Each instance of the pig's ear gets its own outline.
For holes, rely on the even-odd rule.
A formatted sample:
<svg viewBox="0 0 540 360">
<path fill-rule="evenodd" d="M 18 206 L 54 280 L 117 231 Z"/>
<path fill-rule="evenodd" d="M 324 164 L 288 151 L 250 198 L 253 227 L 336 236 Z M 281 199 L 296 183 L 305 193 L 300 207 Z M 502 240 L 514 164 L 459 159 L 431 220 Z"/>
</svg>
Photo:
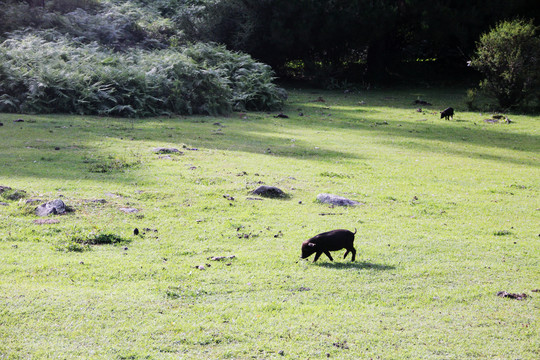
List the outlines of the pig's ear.
<svg viewBox="0 0 540 360">
<path fill-rule="evenodd" d="M 315 247 L 317 245 L 313 243 L 308 243 L 308 246 L 313 247 Z"/>
</svg>

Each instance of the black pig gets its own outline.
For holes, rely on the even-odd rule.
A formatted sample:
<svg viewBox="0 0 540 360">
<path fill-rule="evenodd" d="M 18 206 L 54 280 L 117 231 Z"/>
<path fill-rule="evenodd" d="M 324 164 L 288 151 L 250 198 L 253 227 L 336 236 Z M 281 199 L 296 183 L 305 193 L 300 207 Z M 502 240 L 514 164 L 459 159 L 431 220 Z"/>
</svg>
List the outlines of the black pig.
<svg viewBox="0 0 540 360">
<path fill-rule="evenodd" d="M 449 120 L 450 116 L 453 120 L 454 110 L 452 107 L 449 107 L 441 112 L 441 119 L 444 118 L 447 120 Z"/>
<path fill-rule="evenodd" d="M 355 261 L 356 251 L 353 245 L 356 229 L 354 233 L 348 230 L 340 229 L 319 234 L 303 242 L 301 247 L 302 253 L 301 258 L 303 259 L 307 258 L 314 253 L 317 253 L 313 261 L 316 262 L 323 252 L 332 261 L 334 261 L 329 251 L 336 251 L 344 248 L 348 251 L 345 251 L 344 260 L 350 251 L 352 254 L 352 261 Z"/>
</svg>

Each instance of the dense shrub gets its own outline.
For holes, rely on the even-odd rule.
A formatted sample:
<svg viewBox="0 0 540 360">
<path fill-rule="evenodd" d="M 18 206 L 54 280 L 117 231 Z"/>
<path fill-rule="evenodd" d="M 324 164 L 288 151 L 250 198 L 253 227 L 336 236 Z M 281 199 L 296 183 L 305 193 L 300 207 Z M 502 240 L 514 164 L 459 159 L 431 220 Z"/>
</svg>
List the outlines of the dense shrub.
<svg viewBox="0 0 540 360">
<path fill-rule="evenodd" d="M 272 83 L 273 75 L 269 66 L 256 62 L 247 55 L 229 52 L 223 47 L 205 44 L 199 44 L 177 49 L 147 51 L 139 49 L 121 53 L 104 48 L 95 43 L 87 44 L 78 43 L 65 37 L 48 33 L 55 41 L 46 40 L 44 35 L 25 35 L 5 41 L 0 47 L 0 111 L 45 113 L 58 112 L 86 114 L 129 116 L 145 116 L 175 114 L 225 114 L 234 109 L 265 110 L 280 107 L 284 99 L 283 91 Z"/>
<path fill-rule="evenodd" d="M 477 45 L 476 55 L 471 62 L 471 66 L 480 71 L 485 78 L 480 84 L 480 88 L 488 94 L 496 98 L 501 108 L 507 108 L 524 103 L 533 96 L 538 94 L 540 83 L 540 38 L 538 34 L 538 30 L 531 21 L 515 20 L 500 23 L 488 33 L 482 35 Z"/>
<path fill-rule="evenodd" d="M 96 42 L 102 45 L 122 50 L 132 47 L 136 47 L 148 49 L 167 47 L 171 39 L 179 35 L 171 20 L 161 16 L 159 10 L 154 6 L 144 6 L 132 1 L 63 0 L 56 0 L 46 1 L 44 7 L 13 0 L 11 1 L 0 1 L 0 37 L 8 38 L 10 32 L 19 31 L 30 32 L 53 29 L 57 32 L 65 35 L 84 43 Z"/>
</svg>

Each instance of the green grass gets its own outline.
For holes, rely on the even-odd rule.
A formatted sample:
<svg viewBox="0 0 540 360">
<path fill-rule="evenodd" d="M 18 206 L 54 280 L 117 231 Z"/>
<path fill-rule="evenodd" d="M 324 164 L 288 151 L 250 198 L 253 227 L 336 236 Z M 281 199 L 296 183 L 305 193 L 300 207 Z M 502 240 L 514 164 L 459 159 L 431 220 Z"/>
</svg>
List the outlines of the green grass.
<svg viewBox="0 0 540 360">
<path fill-rule="evenodd" d="M 25 199 L 1 199 L 0 209 L 0 359 L 43 358 L 165 359 L 319 359 L 328 357 L 335 359 L 535 359 L 539 357 L 538 317 L 540 280 L 539 117 L 509 114 L 513 124 L 484 124 L 490 114 L 466 113 L 461 90 L 429 89 L 348 93 L 291 90 L 285 120 L 266 113 L 236 114 L 228 118 L 196 117 L 134 119 L 0 114 L 0 185 L 26 191 Z M 318 233 L 336 228 L 358 229 L 355 243 L 358 253 L 356 262 L 343 261 L 339 251 L 333 264 L 323 255 L 317 263 L 298 260 L 301 242 Z M 36 224 L 29 199 L 53 200 L 60 197 L 72 211 L 50 224 Z M 315 202 L 318 193 L 331 193 L 355 199 L 364 205 L 346 208 L 332 207 Z M 249 192 L 261 184 L 278 186 L 290 196 L 284 199 L 253 200 Z M 184 154 L 161 158 L 151 150 L 156 147 L 176 147 Z M 454 121 L 440 120 L 437 112 L 451 105 L 456 109 Z M 495 295 L 502 290 L 530 296 L 522 302 Z M 421 114 L 411 102 L 419 97 L 434 104 Z M 210 257 L 231 255 L 236 258 L 213 262 Z M 120 210 L 126 207 L 139 210 L 130 214 Z M 313 102 L 321 95 L 326 102 Z M 25 123 L 11 122 L 20 117 Z"/>
</svg>

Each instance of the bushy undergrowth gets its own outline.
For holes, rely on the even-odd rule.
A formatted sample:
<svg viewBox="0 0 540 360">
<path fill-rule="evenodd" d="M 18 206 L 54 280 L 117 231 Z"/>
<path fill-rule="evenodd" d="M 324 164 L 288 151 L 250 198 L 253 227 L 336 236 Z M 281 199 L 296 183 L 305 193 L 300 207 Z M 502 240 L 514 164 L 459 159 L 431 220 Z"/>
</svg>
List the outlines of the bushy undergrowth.
<svg viewBox="0 0 540 360">
<path fill-rule="evenodd" d="M 55 39 L 46 40 L 44 34 L 24 35 L 6 40 L 0 48 L 0 112 L 47 113 L 59 112 L 66 113 L 129 116 L 145 116 L 179 114 L 225 114 L 233 110 L 267 110 L 281 107 L 285 96 L 284 91 L 273 84 L 273 73 L 268 66 L 255 61 L 249 56 L 228 51 L 224 47 L 210 44 L 197 44 L 178 49 L 148 51 L 136 49 L 121 53 L 100 46 L 95 43 L 85 44 L 57 35 L 48 33 Z"/>
<path fill-rule="evenodd" d="M 521 105 L 537 95 L 540 91 L 540 38 L 537 28 L 532 21 L 515 20 L 500 23 L 489 32 L 482 35 L 477 45 L 476 55 L 470 63 L 472 67 L 480 71 L 485 78 L 480 84 L 480 89 L 496 99 L 501 108 L 505 109 Z"/>
</svg>

